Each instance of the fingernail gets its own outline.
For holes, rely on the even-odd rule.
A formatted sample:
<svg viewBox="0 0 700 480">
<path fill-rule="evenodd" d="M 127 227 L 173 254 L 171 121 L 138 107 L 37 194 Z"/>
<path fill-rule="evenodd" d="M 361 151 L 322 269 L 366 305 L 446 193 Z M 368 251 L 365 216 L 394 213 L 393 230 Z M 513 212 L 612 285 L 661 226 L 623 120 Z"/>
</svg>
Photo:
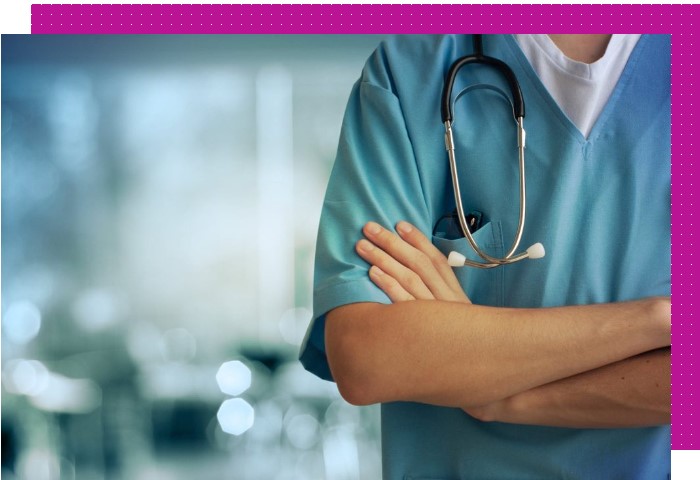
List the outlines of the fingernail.
<svg viewBox="0 0 700 480">
<path fill-rule="evenodd" d="M 374 222 L 368 222 L 366 225 L 366 232 L 373 235 L 380 233 L 381 229 L 381 226 Z"/>
<path fill-rule="evenodd" d="M 358 249 L 364 252 L 370 252 L 374 249 L 374 245 L 370 242 L 364 239 L 363 239 L 358 242 Z"/>
<path fill-rule="evenodd" d="M 385 274 L 384 273 L 380 268 L 376 266 L 372 266 L 370 269 L 370 275 L 372 275 L 378 277 L 379 277 Z"/>
<path fill-rule="evenodd" d="M 397 229 L 400 233 L 407 234 L 411 232 L 412 230 L 412 226 L 408 223 L 404 221 L 402 221 L 397 224 Z"/>
</svg>

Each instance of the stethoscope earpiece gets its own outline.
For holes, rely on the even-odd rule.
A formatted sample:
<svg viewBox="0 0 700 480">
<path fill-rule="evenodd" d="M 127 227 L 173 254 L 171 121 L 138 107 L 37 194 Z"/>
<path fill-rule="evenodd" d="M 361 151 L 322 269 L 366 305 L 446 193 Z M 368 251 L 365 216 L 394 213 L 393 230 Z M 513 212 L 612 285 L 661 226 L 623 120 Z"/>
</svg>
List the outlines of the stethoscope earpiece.
<svg viewBox="0 0 700 480">
<path fill-rule="evenodd" d="M 448 256 L 448 263 L 450 267 L 461 267 L 465 265 L 466 257 L 458 252 L 454 251 L 451 251 Z"/>
<path fill-rule="evenodd" d="M 451 251 L 448 256 L 447 260 L 450 267 L 458 267 L 469 266 L 470 264 L 464 255 L 456 251 Z M 544 246 L 538 242 L 526 249 L 526 258 L 533 259 L 539 259 L 545 257 L 545 251 Z M 499 265 L 490 265 L 494 267 Z M 483 268 L 489 268 L 488 266 Z"/>
<path fill-rule="evenodd" d="M 541 242 L 537 242 L 529 247 L 526 251 L 528 258 L 532 259 L 536 259 L 543 258 L 546 252 L 544 247 Z"/>
</svg>

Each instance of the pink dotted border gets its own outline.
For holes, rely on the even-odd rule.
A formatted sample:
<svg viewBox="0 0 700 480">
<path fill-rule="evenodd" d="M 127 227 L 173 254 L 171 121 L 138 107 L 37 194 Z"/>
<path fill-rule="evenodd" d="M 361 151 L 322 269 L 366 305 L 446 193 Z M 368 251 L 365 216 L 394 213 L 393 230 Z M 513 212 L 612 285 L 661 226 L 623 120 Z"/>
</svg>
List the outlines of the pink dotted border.
<svg viewBox="0 0 700 480">
<path fill-rule="evenodd" d="M 645 33 L 675 33 L 678 24 L 691 25 L 694 8 L 686 6 L 634 5 L 364 5 L 357 4 L 339 5 L 179 5 L 108 5 L 56 5 L 34 4 L 32 8 L 32 33 L 160 34 L 299 33 L 331 33 L 346 34 L 379 33 L 451 33 L 478 28 L 486 33 L 505 32 L 539 32 L 546 30 L 551 33 L 582 32 L 601 29 L 621 33 L 639 33 L 641 27 Z"/>
<path fill-rule="evenodd" d="M 572 33 L 602 32 L 633 33 L 672 33 L 672 179 L 672 273 L 673 281 L 672 444 L 674 449 L 700 449 L 700 435 L 694 435 L 694 395 L 700 388 L 694 381 L 693 335 L 698 328 L 694 324 L 692 291 L 694 280 L 694 212 L 693 174 L 699 169 L 694 163 L 693 129 L 694 123 L 694 83 L 698 69 L 694 61 L 694 15 L 700 7 L 688 5 L 285 5 L 58 5 L 34 4 L 32 8 L 32 34 L 204 34 L 375 33 L 451 33 L 480 31 L 486 33 L 527 32 Z"/>
</svg>

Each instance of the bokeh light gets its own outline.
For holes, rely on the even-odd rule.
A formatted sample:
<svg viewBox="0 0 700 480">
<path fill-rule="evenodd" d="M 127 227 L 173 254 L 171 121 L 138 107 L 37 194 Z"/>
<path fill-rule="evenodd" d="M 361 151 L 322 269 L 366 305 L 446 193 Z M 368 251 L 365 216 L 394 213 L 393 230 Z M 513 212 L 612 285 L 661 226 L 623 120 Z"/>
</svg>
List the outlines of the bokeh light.
<svg viewBox="0 0 700 480">
<path fill-rule="evenodd" d="M 251 370 L 239 360 L 226 362 L 221 365 L 216 375 L 216 379 L 220 389 L 223 393 L 234 396 L 242 394 L 251 386 L 252 378 Z"/>
<path fill-rule="evenodd" d="M 49 371 L 41 362 L 34 360 L 17 359 L 8 362 L 3 370 L 2 379 L 3 384 L 9 392 L 25 395 L 37 395 L 46 389 L 49 383 Z"/>
<path fill-rule="evenodd" d="M 291 444 L 297 448 L 305 450 L 313 447 L 319 439 L 319 423 L 317 419 L 308 413 L 295 415 L 287 422 L 285 430 L 286 435 Z"/>
<path fill-rule="evenodd" d="M 254 422 L 254 408 L 247 402 L 240 398 L 235 398 L 224 401 L 218 411 L 217 418 L 221 427 L 224 432 L 238 436 L 243 434 L 253 426 Z"/>
<path fill-rule="evenodd" d="M 2 321 L 2 329 L 5 337 L 12 342 L 16 344 L 23 345 L 35 338 L 39 332 L 42 320 L 41 313 L 36 305 L 27 301 L 20 301 L 11 304 L 3 316 Z"/>
<path fill-rule="evenodd" d="M 2 117 L 2 368 L 3 480 L 82 479 L 184 480 L 231 476 L 239 480 L 343 479 L 325 458 L 348 443 L 326 441 L 328 430 L 353 418 L 323 415 L 330 404 L 342 401 L 335 386 L 304 371 L 296 357 L 311 314 L 314 247 L 322 202 L 349 93 L 379 36 L 276 36 L 60 36 L 3 36 Z M 361 478 L 379 478 L 379 457 L 366 454 L 377 449 L 378 428 L 350 432 L 362 450 Z M 378 424 L 378 415 L 354 419 Z"/>
</svg>

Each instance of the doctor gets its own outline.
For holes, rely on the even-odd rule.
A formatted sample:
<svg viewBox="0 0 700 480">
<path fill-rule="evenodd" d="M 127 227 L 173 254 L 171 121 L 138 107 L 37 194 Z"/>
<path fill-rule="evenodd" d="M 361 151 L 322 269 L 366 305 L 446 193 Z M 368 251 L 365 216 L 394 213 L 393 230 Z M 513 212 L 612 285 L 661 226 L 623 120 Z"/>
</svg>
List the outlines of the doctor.
<svg viewBox="0 0 700 480">
<path fill-rule="evenodd" d="M 503 479 L 666 479 L 670 472 L 670 37 L 650 35 L 484 35 L 483 53 L 506 62 L 518 77 L 527 109 L 527 213 L 523 244 L 544 243 L 547 257 L 490 269 L 450 269 L 444 256 L 452 250 L 477 260 L 449 214 L 455 209 L 440 119 L 440 94 L 446 72 L 455 59 L 473 52 L 470 35 L 397 37 L 382 44 L 370 58 L 351 94 L 320 223 L 315 270 L 314 318 L 301 353 L 302 364 L 323 378 L 336 380 L 342 396 L 355 405 L 382 403 L 383 476 L 388 479 L 418 478 Z M 489 89 L 463 95 L 455 104 L 455 138 L 464 210 L 470 213 L 475 241 L 491 256 L 504 256 L 518 224 L 518 170 L 510 105 Z M 488 84 L 507 91 L 503 81 L 486 67 L 471 67 L 457 78 L 456 93 L 473 84 Z"/>
</svg>

